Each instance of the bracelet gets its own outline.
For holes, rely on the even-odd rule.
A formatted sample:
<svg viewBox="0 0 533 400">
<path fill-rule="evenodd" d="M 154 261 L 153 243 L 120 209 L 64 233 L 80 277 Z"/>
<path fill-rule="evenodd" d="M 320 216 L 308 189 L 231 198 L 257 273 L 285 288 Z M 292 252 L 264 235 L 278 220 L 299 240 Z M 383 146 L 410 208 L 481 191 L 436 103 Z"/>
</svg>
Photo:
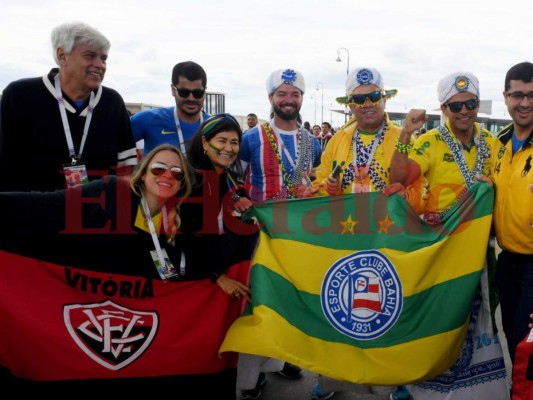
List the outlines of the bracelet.
<svg viewBox="0 0 533 400">
<path fill-rule="evenodd" d="M 404 144 L 400 142 L 399 138 L 397 138 L 395 142 L 395 149 L 399 152 L 404 154 L 408 154 L 411 149 L 413 148 L 414 144 L 411 142 L 407 144 Z"/>
<path fill-rule="evenodd" d="M 234 203 L 235 202 L 239 201 L 241 197 L 236 193 L 234 193 L 231 199 Z"/>
</svg>

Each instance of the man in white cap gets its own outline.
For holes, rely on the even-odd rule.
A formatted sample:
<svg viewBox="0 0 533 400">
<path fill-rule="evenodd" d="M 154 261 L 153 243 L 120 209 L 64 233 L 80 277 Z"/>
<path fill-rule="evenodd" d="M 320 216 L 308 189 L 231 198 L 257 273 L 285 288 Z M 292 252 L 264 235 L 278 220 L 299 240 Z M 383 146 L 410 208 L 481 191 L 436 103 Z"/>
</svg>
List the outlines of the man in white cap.
<svg viewBox="0 0 533 400">
<path fill-rule="evenodd" d="M 320 166 L 317 170 L 314 184 L 318 189 L 320 195 L 335 195 L 343 193 L 358 193 L 382 190 L 389 182 L 389 165 L 394 151 L 395 141 L 400 133 L 400 128 L 390 121 L 385 109 L 387 100 L 396 95 L 397 90 L 385 90 L 382 76 L 377 69 L 368 67 L 361 67 L 353 69 L 346 80 L 346 96 L 337 98 L 338 103 L 348 105 L 353 116 L 330 140 L 322 156 Z M 338 164 L 341 169 L 340 173 L 332 174 Z"/>
<path fill-rule="evenodd" d="M 424 181 L 426 185 L 424 199 L 407 197 L 410 204 L 423 218 L 429 224 L 436 224 L 445 221 L 450 210 L 476 181 L 490 182 L 492 157 L 491 153 L 497 139 L 489 131 L 482 129 L 476 121 L 480 102 L 479 80 L 471 73 L 460 71 L 445 76 L 438 83 L 438 98 L 441 110 L 446 118 L 445 123 L 429 131 L 415 141 L 414 145 L 409 142 L 413 132 L 420 128 L 426 119 L 425 110 L 410 110 L 406 117 L 391 165 L 391 185 L 382 192 L 387 195 L 397 192 L 404 193 L 402 188 L 416 181 Z M 470 326 L 466 341 L 476 330 L 475 324 L 487 321 L 488 326 L 492 324 L 490 314 L 477 314 L 485 309 L 478 304 L 489 301 L 483 298 L 485 291 L 481 290 L 472 302 L 472 315 L 482 315 Z M 434 395 L 430 385 L 419 384 L 409 388 L 415 398 Z M 464 393 L 450 385 L 438 390 L 442 395 L 451 400 L 464 398 Z M 476 398 L 486 398 L 484 384 L 490 381 L 484 381 L 475 385 L 475 390 L 480 393 Z M 443 376 L 449 377 L 448 371 Z M 482 278 L 480 286 L 485 283 Z M 475 353 L 473 357 L 474 363 L 476 358 Z M 469 370 L 473 368 L 469 363 Z"/>
<path fill-rule="evenodd" d="M 240 154 L 243 165 L 248 176 L 250 197 L 255 201 L 275 199 L 286 199 L 309 196 L 310 191 L 312 169 L 320 164 L 321 149 L 319 141 L 306 130 L 300 126 L 301 118 L 299 113 L 302 105 L 305 88 L 305 82 L 302 74 L 294 69 L 280 69 L 271 73 L 266 83 L 267 91 L 272 110 L 270 122 L 257 126 L 246 132 L 242 139 Z"/>
<path fill-rule="evenodd" d="M 271 73 L 266 83 L 267 91 L 272 110 L 270 122 L 252 128 L 243 135 L 240 151 L 240 155 L 247 178 L 247 189 L 252 200 L 259 201 L 278 199 L 287 199 L 311 196 L 311 176 L 313 169 L 320 164 L 321 148 L 319 140 L 301 126 L 300 111 L 305 90 L 305 83 L 302 73 L 293 69 L 280 69 Z M 299 379 L 302 375 L 301 369 L 295 365 L 271 358 L 240 353 L 237 374 L 237 392 L 241 399 L 257 399 L 261 394 L 261 386 L 265 384 L 264 372 L 278 372 L 283 376 L 290 379 Z"/>
<path fill-rule="evenodd" d="M 427 222 L 436 223 L 441 221 L 463 193 L 477 180 L 488 180 L 480 176 L 490 176 L 491 152 L 495 138 L 489 131 L 482 129 L 476 121 L 479 108 L 479 81 L 471 72 L 456 72 L 443 77 L 438 84 L 438 98 L 442 112 L 447 120 L 444 124 L 429 131 L 415 141 L 414 146 L 411 142 L 411 135 L 424 124 L 427 118 L 424 110 L 410 110 L 403 125 L 401 134 L 396 144 L 396 150 L 391 163 L 391 183 L 398 182 L 405 187 L 421 179 L 425 179 L 427 186 L 424 199 L 409 197 L 410 204 Z M 394 185 L 385 190 L 385 195 L 398 191 L 398 186 Z M 440 190 L 455 184 L 456 190 Z"/>
<path fill-rule="evenodd" d="M 347 193 L 362 193 L 383 190 L 389 183 L 389 165 L 395 150 L 395 140 L 400 136 L 401 128 L 392 122 L 385 111 L 386 101 L 397 94 L 397 89 L 385 90 L 383 78 L 377 69 L 369 67 L 359 67 L 352 70 L 346 80 L 346 96 L 337 98 L 338 103 L 349 106 L 352 118 L 333 135 L 325 149 L 321 159 L 321 163 L 316 172 L 316 179 L 313 184 L 319 195 L 337 195 Z M 328 399 L 334 395 L 334 391 L 362 391 L 361 385 L 340 382 L 327 377 L 319 377 L 319 384 L 314 385 L 311 396 L 313 400 L 321 400 Z M 367 389 L 377 395 L 390 395 L 392 399 L 410 399 L 409 393 L 402 386 L 395 390 L 390 386 L 372 386 Z"/>
</svg>

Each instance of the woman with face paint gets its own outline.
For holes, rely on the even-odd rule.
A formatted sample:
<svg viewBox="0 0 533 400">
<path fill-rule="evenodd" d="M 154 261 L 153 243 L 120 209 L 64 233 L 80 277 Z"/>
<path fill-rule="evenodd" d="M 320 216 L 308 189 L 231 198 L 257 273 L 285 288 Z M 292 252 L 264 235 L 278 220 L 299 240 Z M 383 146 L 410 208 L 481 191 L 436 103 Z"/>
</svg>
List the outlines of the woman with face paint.
<svg viewBox="0 0 533 400">
<path fill-rule="evenodd" d="M 247 221 L 243 218 L 252 206 L 244 188 L 243 172 L 239 155 L 242 133 L 239 123 L 230 114 L 218 114 L 210 117 L 204 121 L 192 139 L 188 154 L 188 160 L 196 171 L 195 184 L 188 200 L 182 206 L 181 239 L 190 251 L 193 258 L 195 254 L 204 261 L 207 252 L 210 261 L 206 263 L 193 263 L 195 270 L 188 270 L 189 278 L 202 278 L 208 276 L 230 299 L 243 304 L 251 299 L 251 291 L 248 285 L 248 274 L 235 274 L 234 269 L 239 266 L 241 272 L 243 263 L 250 263 L 258 238 L 258 228 L 253 224 L 251 219 Z M 233 397 L 235 392 L 236 369 L 233 368 L 232 374 Z M 245 270 L 249 273 L 249 265 Z"/>
<path fill-rule="evenodd" d="M 190 273 L 207 274 L 229 296 L 238 300 L 245 299 L 250 300 L 250 291 L 247 285 L 229 278 L 224 272 L 231 264 L 251 257 L 257 238 L 258 229 L 252 224 L 244 222 L 242 217 L 251 209 L 252 203 L 247 197 L 244 187 L 243 174 L 239 153 L 242 131 L 234 117 L 228 114 L 218 114 L 210 117 L 203 122 L 192 140 L 188 157 L 190 163 L 196 170 L 196 182 L 189 202 L 183 205 L 183 218 L 182 231 L 185 235 L 192 234 L 199 252 L 209 251 L 213 256 L 213 264 L 205 266 L 205 270 Z"/>
</svg>

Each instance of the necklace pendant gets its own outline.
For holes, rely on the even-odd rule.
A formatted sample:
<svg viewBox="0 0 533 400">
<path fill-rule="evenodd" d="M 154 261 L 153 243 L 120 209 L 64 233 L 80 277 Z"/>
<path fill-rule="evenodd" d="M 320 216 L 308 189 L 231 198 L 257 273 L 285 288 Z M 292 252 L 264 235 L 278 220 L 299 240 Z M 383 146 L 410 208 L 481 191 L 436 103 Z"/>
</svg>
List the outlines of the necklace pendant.
<svg viewBox="0 0 533 400">
<path fill-rule="evenodd" d="M 357 175 L 356 177 L 359 182 L 364 182 L 366 179 L 368 175 L 368 166 L 366 165 L 360 165 L 362 166 L 357 166 Z"/>
</svg>

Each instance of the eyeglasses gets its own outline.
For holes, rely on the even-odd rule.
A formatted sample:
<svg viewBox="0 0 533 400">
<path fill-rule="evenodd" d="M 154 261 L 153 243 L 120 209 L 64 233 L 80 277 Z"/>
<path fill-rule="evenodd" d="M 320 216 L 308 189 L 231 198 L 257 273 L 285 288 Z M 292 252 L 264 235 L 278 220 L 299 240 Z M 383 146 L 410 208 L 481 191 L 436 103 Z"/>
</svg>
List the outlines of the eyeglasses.
<svg viewBox="0 0 533 400">
<path fill-rule="evenodd" d="M 184 178 L 184 174 L 183 169 L 177 166 L 169 167 L 163 163 L 157 162 L 156 162 L 151 165 L 149 169 L 152 174 L 156 176 L 160 176 L 166 172 L 168 170 L 170 170 L 171 175 L 178 181 L 180 181 Z"/>
<path fill-rule="evenodd" d="M 374 104 L 378 103 L 384 96 L 384 93 L 380 91 L 369 92 L 371 93 L 361 94 L 353 94 L 350 98 L 350 102 L 359 105 L 364 105 L 366 101 L 367 98 Z"/>
<path fill-rule="evenodd" d="M 476 109 L 479 105 L 479 99 L 475 98 L 464 102 L 458 102 L 444 103 L 445 107 L 447 105 L 451 112 L 455 113 L 459 113 L 462 109 L 464 104 L 465 107 L 466 105 L 467 110 L 472 110 Z"/>
<path fill-rule="evenodd" d="M 205 89 L 195 89 L 191 90 L 182 88 L 179 88 L 175 86 L 173 86 L 177 92 L 179 96 L 183 98 L 187 98 L 192 93 L 194 97 L 194 98 L 199 99 L 203 97 L 205 93 Z"/>
<path fill-rule="evenodd" d="M 531 103 L 533 100 L 533 92 L 526 93 L 520 92 L 511 92 L 513 93 L 507 92 L 507 96 L 511 98 L 513 100 L 519 102 L 517 101 L 522 101 L 525 96 Z"/>
</svg>

